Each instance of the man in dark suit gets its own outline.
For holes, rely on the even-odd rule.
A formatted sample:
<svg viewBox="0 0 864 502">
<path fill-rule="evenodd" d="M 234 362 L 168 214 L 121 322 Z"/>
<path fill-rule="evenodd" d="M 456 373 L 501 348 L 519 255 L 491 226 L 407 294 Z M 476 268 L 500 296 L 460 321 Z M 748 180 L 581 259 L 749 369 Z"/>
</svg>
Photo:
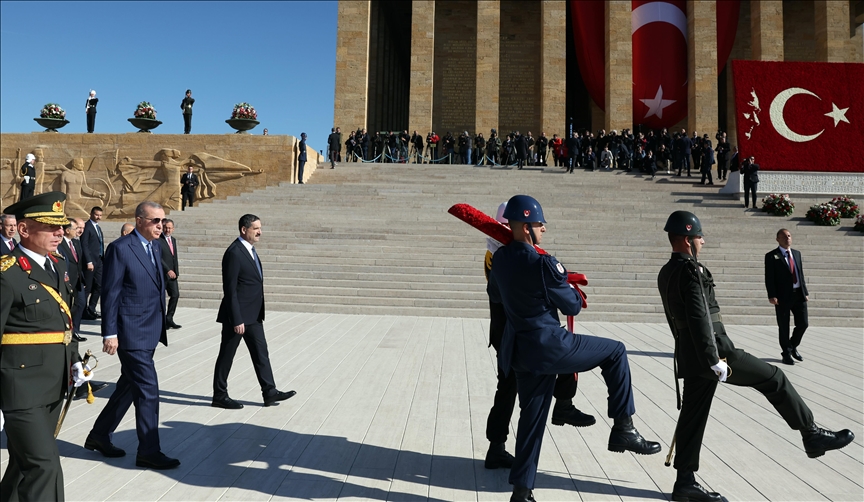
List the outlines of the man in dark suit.
<svg viewBox="0 0 864 502">
<path fill-rule="evenodd" d="M 298 159 L 298 184 L 304 184 L 304 168 L 307 161 L 307 151 L 306 140 L 307 136 L 305 132 L 301 134 L 301 139 L 298 146 L 299 150 Z"/>
<path fill-rule="evenodd" d="M 86 223 L 81 238 L 83 257 L 85 285 L 89 298 L 84 311 L 84 318 L 90 320 L 99 318 L 96 308 L 100 297 L 103 271 L 103 258 L 105 249 L 103 232 L 99 226 L 103 213 L 102 208 L 97 206 L 91 209 L 90 218 Z"/>
<path fill-rule="evenodd" d="M 184 173 L 181 177 L 181 196 L 182 194 L 181 210 L 184 211 L 188 201 L 189 207 L 192 207 L 195 199 L 195 195 L 197 187 L 200 184 L 197 176 L 194 172 L 194 167 L 191 165 L 187 167 L 187 173 Z"/>
<path fill-rule="evenodd" d="M 765 282 L 769 301 L 774 307 L 779 330 L 779 342 L 782 352 L 783 364 L 794 365 L 793 358 L 804 361 L 797 349 L 808 326 L 808 315 L 807 304 L 809 296 L 804 275 L 800 252 L 791 248 L 792 238 L 791 233 L 786 229 L 780 229 L 775 237 L 779 246 L 765 255 Z M 794 317 L 795 326 L 790 340 L 790 311 Z"/>
<path fill-rule="evenodd" d="M 212 406 L 227 409 L 241 409 L 244 405 L 228 397 L 227 382 L 237 348 L 242 338 L 246 343 L 261 390 L 265 406 L 270 406 L 295 395 L 295 391 L 281 392 L 276 389 L 263 327 L 265 309 L 262 266 L 254 246 L 261 237 L 261 221 L 256 215 L 246 214 L 239 219 L 240 236 L 234 240 L 223 255 L 222 270 L 223 297 L 217 316 L 217 322 L 222 323 L 222 334 L 220 348 L 215 365 L 213 386 L 214 390 Z"/>
<path fill-rule="evenodd" d="M 10 254 L 18 244 L 14 237 L 17 230 L 17 222 L 14 215 L 2 214 L 0 217 L 0 255 Z"/>
<path fill-rule="evenodd" d="M 179 264 L 178 257 L 177 242 L 173 235 L 175 223 L 170 218 L 163 221 L 163 232 L 158 242 L 161 247 L 162 265 L 166 287 L 169 298 L 167 306 L 166 321 L 167 328 L 179 329 L 182 327 L 174 322 L 173 318 L 179 299 L 179 287 L 178 283 L 179 273 Z"/>
<path fill-rule="evenodd" d="M 692 151 L 692 142 L 686 133 L 686 129 L 682 129 L 679 139 L 676 145 L 676 150 L 681 156 L 679 160 L 678 171 L 677 175 L 679 178 L 682 174 L 682 169 L 686 168 L 688 177 L 691 177 L 691 169 L 690 158 Z"/>
<path fill-rule="evenodd" d="M 133 402 L 136 409 L 136 429 L 139 442 L 136 466 L 157 469 L 170 469 L 180 466 L 180 461 L 166 456 L 161 450 L 158 431 L 159 397 L 158 381 L 153 357 L 159 341 L 167 346 L 165 319 L 165 289 L 159 245 L 154 242 L 162 232 L 163 208 L 155 202 L 145 201 L 137 205 L 135 231 L 110 243 L 105 256 L 104 285 L 109 294 L 102 297 L 102 323 L 103 351 L 111 355 L 117 354 L 121 364 L 121 374 L 113 394 L 95 422 L 84 444 L 84 449 L 100 451 L 106 457 L 125 456 L 125 451 L 114 446 L 111 441 L 113 433 Z"/>
<path fill-rule="evenodd" d="M 36 159 L 34 155 L 31 153 L 26 155 L 25 162 L 21 167 L 19 175 L 22 179 L 20 187 L 21 189 L 19 201 L 22 201 L 33 196 L 35 189 L 36 173 L 34 163 Z"/>
<path fill-rule="evenodd" d="M 192 97 L 192 93 L 191 90 L 187 89 L 185 96 L 181 103 L 181 109 L 183 110 L 184 126 L 184 134 L 191 134 L 191 126 L 193 110 L 193 106 L 195 101 Z"/>
<path fill-rule="evenodd" d="M 71 316 L 68 305 L 72 302 L 73 287 L 66 279 L 66 263 L 56 251 L 63 234 L 61 226 L 68 223 L 63 208 L 66 196 L 60 192 L 47 192 L 12 205 L 3 211 L 16 216 L 21 243 L 11 254 L 4 254 L 0 262 L 0 387 L 0 409 L 5 419 L 8 465 L 0 483 L 0 500 L 64 500 L 64 485 L 62 467 L 54 434 L 71 375 L 77 386 L 92 377 L 85 377 L 77 352 L 78 343 L 71 339 Z"/>
</svg>

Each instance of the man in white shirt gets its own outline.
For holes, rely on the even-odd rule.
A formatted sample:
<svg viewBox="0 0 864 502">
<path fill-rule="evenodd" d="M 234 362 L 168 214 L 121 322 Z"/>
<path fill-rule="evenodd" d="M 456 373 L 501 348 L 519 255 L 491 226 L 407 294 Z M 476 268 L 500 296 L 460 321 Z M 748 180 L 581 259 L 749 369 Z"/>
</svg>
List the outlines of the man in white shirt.
<svg viewBox="0 0 864 502">
<path fill-rule="evenodd" d="M 17 223 L 16 216 L 4 214 L 0 216 L 0 241 L 3 241 L 0 245 L 0 255 L 8 254 L 18 245 L 14 238 L 16 231 Z"/>
</svg>

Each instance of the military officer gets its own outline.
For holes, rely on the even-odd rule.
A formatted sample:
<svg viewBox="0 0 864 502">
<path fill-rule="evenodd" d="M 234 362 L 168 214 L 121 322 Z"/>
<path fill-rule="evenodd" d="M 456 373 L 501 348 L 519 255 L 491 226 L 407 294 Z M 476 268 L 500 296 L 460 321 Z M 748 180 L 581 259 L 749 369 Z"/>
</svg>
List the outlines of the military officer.
<svg viewBox="0 0 864 502">
<path fill-rule="evenodd" d="M 781 370 L 735 347 L 725 331 L 719 305 L 715 297 L 713 278 L 709 270 L 697 261 L 697 256 L 704 245 L 703 232 L 699 219 L 691 212 L 675 211 L 669 217 L 665 226 L 673 251 L 671 258 L 658 274 L 658 285 L 667 319 L 675 339 L 675 358 L 673 367 L 676 379 L 684 378 L 683 400 L 679 395 L 678 404 L 680 412 L 676 434 L 678 451 L 674 461 L 677 476 L 672 495 L 672 501 L 720 502 L 726 499 L 718 493 L 706 491 L 695 479 L 694 472 L 698 470 L 701 445 L 713 396 L 719 382 L 754 388 L 765 396 L 792 429 L 800 431 L 808 458 L 818 458 L 827 451 L 845 447 L 855 438 L 850 430 L 835 432 L 816 427 L 810 410 Z"/>
<path fill-rule="evenodd" d="M 5 417 L 9 462 L 0 486 L 0 500 L 64 500 L 64 484 L 58 449 L 53 435 L 70 378 L 78 385 L 92 378 L 92 372 L 86 377 L 77 352 L 77 342 L 72 340 L 72 323 L 70 307 L 74 293 L 63 257 L 55 251 L 63 237 L 62 225 L 68 224 L 63 207 L 66 196 L 61 192 L 48 192 L 19 202 L 5 209 L 3 213 L 16 215 L 21 242 L 10 254 L 0 257 L 0 407 Z"/>
<path fill-rule="evenodd" d="M 514 486 L 511 502 L 534 502 L 533 490 L 544 430 L 558 374 L 586 372 L 600 366 L 608 389 L 608 416 L 614 420 L 608 443 L 608 450 L 616 452 L 632 451 L 641 454 L 654 454 L 660 451 L 659 443 L 646 441 L 633 426 L 632 416 L 635 412 L 626 347 L 618 341 L 571 333 L 560 325 L 558 310 L 567 315 L 577 315 L 582 308 L 581 297 L 568 283 L 566 270 L 553 256 L 539 254 L 534 245 L 539 245 L 546 229 L 542 208 L 533 197 L 518 194 L 508 201 L 503 217 L 508 220 L 514 238 L 511 243 L 498 249 L 494 254 L 487 289 L 490 301 L 503 304 L 507 321 L 498 352 L 498 363 L 506 378 L 510 371 L 515 371 L 521 411 L 517 433 L 515 456 L 509 479 Z"/>
<path fill-rule="evenodd" d="M 21 191 L 19 200 L 22 201 L 31 197 L 34 195 L 36 176 L 36 171 L 34 165 L 35 159 L 36 159 L 34 154 L 30 153 L 25 156 L 25 162 L 21 167 L 20 172 L 20 176 L 22 180 L 20 185 Z"/>
</svg>

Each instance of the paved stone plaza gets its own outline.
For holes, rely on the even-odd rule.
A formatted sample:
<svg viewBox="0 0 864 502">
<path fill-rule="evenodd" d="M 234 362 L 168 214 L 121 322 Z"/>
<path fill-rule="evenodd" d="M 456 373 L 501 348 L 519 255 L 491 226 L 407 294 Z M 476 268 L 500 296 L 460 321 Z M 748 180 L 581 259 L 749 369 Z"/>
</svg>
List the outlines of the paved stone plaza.
<svg viewBox="0 0 864 502">
<path fill-rule="evenodd" d="M 510 490 L 506 470 L 485 470 L 485 422 L 495 389 L 494 352 L 487 345 L 488 320 L 473 319 L 269 312 L 265 325 L 277 384 L 281 390 L 296 389 L 297 396 L 275 407 L 264 409 L 247 350 L 241 346 L 229 382 L 230 395 L 246 405 L 242 411 L 219 410 L 209 407 L 219 332 L 215 311 L 181 308 L 175 320 L 184 328 L 169 332 L 170 347 L 159 347 L 156 358 L 161 390 L 161 442 L 164 453 L 182 460 L 180 469 L 160 472 L 135 468 L 136 439 L 133 412 L 128 413 L 113 441 L 128 452 L 125 458 L 107 459 L 80 446 L 114 386 L 100 393 L 94 405 L 75 400 L 59 440 L 66 482 L 66 496 L 69 501 L 134 500 L 149 501 L 310 499 L 379 500 L 507 500 Z M 717 394 L 705 438 L 699 481 L 733 500 L 864 500 L 864 450 L 862 446 L 862 335 L 858 328 L 820 328 L 814 321 L 801 347 L 806 362 L 783 368 L 812 409 L 820 426 L 851 429 L 857 435 L 853 445 L 815 460 L 806 458 L 798 431 L 789 430 L 767 401 L 754 391 L 723 385 Z M 640 433 L 663 444 L 663 454 L 647 457 L 607 452 L 606 443 L 611 421 L 605 415 L 605 387 L 599 371 L 582 374 L 575 405 L 599 420 L 591 428 L 548 427 L 535 494 L 539 501 L 645 499 L 668 500 L 676 472 L 662 465 L 677 419 L 671 363 L 672 339 L 665 324 L 577 323 L 577 332 L 620 339 L 628 346 Z M 740 347 L 769 362 L 780 363 L 774 326 L 731 326 L 729 335 Z M 86 325 L 82 349 L 90 348 L 101 357 L 96 379 L 115 382 L 119 374 L 119 359 L 101 354 L 97 324 Z M 512 452 L 516 441 L 511 433 L 507 448 Z M 4 435 L 2 469 L 7 464 Z"/>
</svg>

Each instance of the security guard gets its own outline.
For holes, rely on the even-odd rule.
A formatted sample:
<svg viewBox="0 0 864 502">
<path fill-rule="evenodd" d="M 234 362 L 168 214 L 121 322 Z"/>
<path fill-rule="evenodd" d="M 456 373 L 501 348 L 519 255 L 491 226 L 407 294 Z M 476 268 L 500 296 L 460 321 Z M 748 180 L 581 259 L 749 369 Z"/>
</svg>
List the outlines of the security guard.
<svg viewBox="0 0 864 502">
<path fill-rule="evenodd" d="M 608 416 L 614 420 L 607 448 L 615 452 L 631 451 L 641 454 L 654 454 L 660 451 L 659 443 L 646 441 L 633 426 L 632 416 L 635 412 L 626 347 L 620 342 L 602 338 L 572 333 L 561 327 L 557 312 L 576 316 L 581 310 L 581 296 L 567 283 L 567 271 L 553 256 L 538 254 L 534 246 L 540 244 L 545 227 L 542 207 L 533 197 L 517 194 L 509 200 L 503 216 L 509 221 L 514 240 L 495 252 L 487 290 L 491 301 L 503 304 L 507 320 L 498 354 L 498 363 L 506 378 L 510 371 L 515 371 L 521 410 L 518 428 L 515 456 L 509 479 L 514 486 L 511 502 L 530 502 L 535 500 L 532 493 L 544 430 L 558 374 L 586 372 L 600 366 L 608 389 Z"/>
<path fill-rule="evenodd" d="M 93 376 L 86 376 L 77 353 L 77 342 L 72 340 L 72 324 L 70 307 L 74 293 L 63 257 L 55 251 L 63 236 L 62 225 L 68 224 L 63 207 L 66 196 L 61 192 L 48 192 L 19 202 L 4 209 L 3 213 L 16 215 L 21 243 L 10 254 L 0 257 L 0 407 L 5 418 L 9 461 L 0 485 L 0 500 L 64 500 L 64 486 L 62 470 L 54 433 L 70 377 L 79 385 Z"/>
<path fill-rule="evenodd" d="M 714 291 L 714 283 L 710 271 L 696 260 L 704 242 L 700 220 L 692 212 L 675 211 L 669 217 L 665 226 L 673 251 L 671 258 L 658 274 L 658 285 L 667 319 L 675 339 L 674 378 L 684 378 L 683 399 L 677 398 L 680 412 L 676 434 L 678 452 L 673 463 L 678 475 L 672 494 L 672 501 L 720 502 L 726 499 L 718 493 L 706 491 L 695 479 L 694 473 L 699 467 L 699 454 L 711 404 L 718 382 L 754 388 L 765 396 L 791 428 L 801 432 L 806 453 L 811 459 L 821 456 L 827 451 L 845 447 L 855 438 L 850 430 L 834 432 L 816 427 L 810 410 L 781 370 L 735 347 L 726 333 Z"/>
</svg>

